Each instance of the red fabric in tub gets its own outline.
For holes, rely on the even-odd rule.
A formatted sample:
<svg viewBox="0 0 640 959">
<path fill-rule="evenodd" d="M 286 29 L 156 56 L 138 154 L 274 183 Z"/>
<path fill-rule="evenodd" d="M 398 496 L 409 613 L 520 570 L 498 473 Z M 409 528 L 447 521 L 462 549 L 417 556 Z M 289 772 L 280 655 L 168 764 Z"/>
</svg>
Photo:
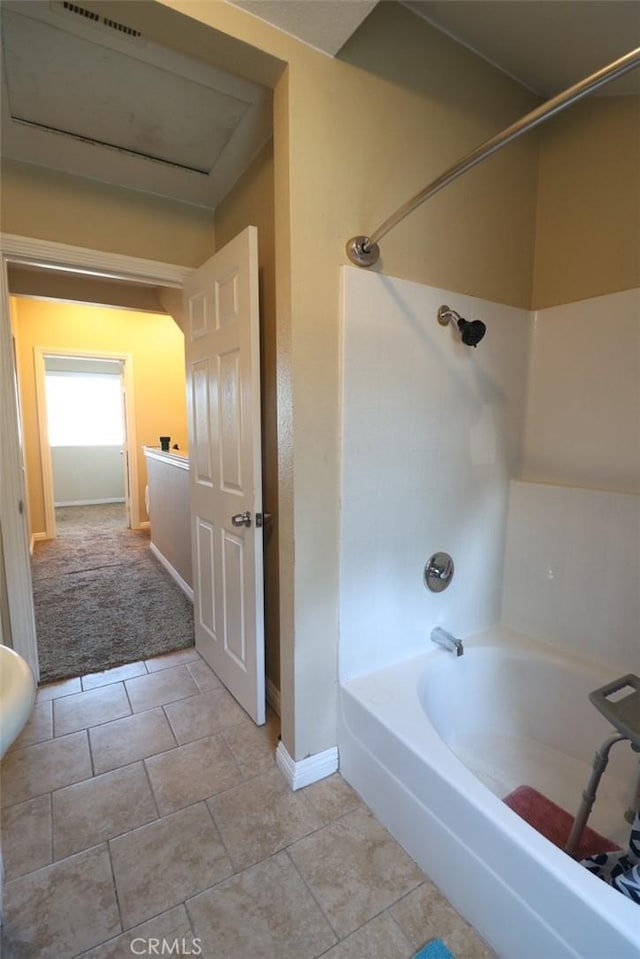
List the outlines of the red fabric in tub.
<svg viewBox="0 0 640 959">
<path fill-rule="evenodd" d="M 521 785 L 503 799 L 504 803 L 556 846 L 563 849 L 568 839 L 574 817 L 531 786 Z M 576 857 L 578 860 L 601 853 L 621 850 L 617 844 L 587 827 L 584 832 Z"/>
</svg>

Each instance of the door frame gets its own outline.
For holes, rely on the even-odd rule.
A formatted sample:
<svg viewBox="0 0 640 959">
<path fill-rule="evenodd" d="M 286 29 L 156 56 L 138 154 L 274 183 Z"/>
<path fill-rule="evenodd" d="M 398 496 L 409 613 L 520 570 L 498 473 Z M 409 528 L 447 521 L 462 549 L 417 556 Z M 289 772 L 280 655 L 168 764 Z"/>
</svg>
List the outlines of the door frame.
<svg viewBox="0 0 640 959">
<path fill-rule="evenodd" d="M 140 529 L 140 513 L 137 493 L 138 487 L 137 459 L 129 454 L 136 449 L 136 436 L 133 367 L 133 357 L 129 353 L 53 348 L 34 347 L 35 382 L 42 475 L 45 522 L 45 539 L 53 539 L 56 535 L 56 527 L 52 460 L 48 426 L 45 375 L 45 361 L 47 357 L 65 357 L 113 360 L 122 362 L 122 376 L 124 395 L 124 437 L 125 475 L 126 479 L 125 498 L 131 528 Z"/>
<path fill-rule="evenodd" d="M 0 233 L 0 427 L 3 439 L 3 455 L 0 459 L 0 525 L 11 636 L 3 638 L 29 663 L 37 682 L 39 671 L 31 576 L 22 439 L 17 397 L 17 372 L 15 368 L 8 277 L 8 263 L 28 264 L 53 269 L 61 269 L 111 279 L 128 280 L 148 285 L 181 288 L 194 269 L 187 267 L 12 234 Z"/>
</svg>

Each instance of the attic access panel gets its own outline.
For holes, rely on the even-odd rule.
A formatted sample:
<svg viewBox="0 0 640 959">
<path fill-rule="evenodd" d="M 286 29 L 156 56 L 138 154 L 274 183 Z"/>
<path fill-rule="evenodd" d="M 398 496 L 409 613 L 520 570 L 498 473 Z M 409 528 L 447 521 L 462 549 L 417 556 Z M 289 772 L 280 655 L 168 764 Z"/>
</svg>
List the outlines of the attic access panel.
<svg viewBox="0 0 640 959">
<path fill-rule="evenodd" d="M 236 129 L 250 103 L 162 68 L 23 16 L 8 13 L 3 16 L 3 50 L 11 118 L 18 120 L 208 174 Z"/>
<path fill-rule="evenodd" d="M 144 37 L 132 36 L 74 14 L 67 5 L 32 2 L 27 4 L 4 3 L 2 8 L 3 84 L 3 155 L 70 173 L 212 207 L 221 199 L 271 135 L 271 91 L 148 42 Z"/>
</svg>

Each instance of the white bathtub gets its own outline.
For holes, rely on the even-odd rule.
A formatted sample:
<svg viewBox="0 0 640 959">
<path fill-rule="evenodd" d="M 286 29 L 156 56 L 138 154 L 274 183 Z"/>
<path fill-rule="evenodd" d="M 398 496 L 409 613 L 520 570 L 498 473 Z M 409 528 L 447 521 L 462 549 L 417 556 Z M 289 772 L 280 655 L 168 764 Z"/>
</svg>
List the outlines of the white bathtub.
<svg viewBox="0 0 640 959">
<path fill-rule="evenodd" d="M 497 627 L 466 641 L 463 658 L 436 647 L 415 659 L 354 680 L 341 687 L 338 743 L 342 773 L 418 863 L 503 959 L 640 959 L 640 908 L 575 863 L 503 804 L 500 797 L 522 783 L 532 786 L 572 813 L 577 808 L 596 746 L 613 730 L 588 701 L 587 693 L 620 674 Z M 623 810 L 630 797 L 637 761 L 627 744 L 615 745 L 589 825 L 624 844 L 629 827 L 620 827 Z"/>
</svg>

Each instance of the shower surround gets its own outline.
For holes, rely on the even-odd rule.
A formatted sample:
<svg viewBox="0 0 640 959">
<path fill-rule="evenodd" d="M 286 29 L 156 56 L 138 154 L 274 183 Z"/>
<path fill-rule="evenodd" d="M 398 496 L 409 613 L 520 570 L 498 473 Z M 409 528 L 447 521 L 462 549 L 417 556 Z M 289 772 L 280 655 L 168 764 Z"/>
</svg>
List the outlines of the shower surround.
<svg viewBox="0 0 640 959">
<path fill-rule="evenodd" d="M 426 659 L 450 656 L 428 642 L 431 629 L 438 624 L 474 647 L 476 636 L 493 627 L 541 649 L 534 655 L 571 662 L 589 678 L 578 700 L 591 715 L 586 693 L 600 684 L 598 676 L 640 671 L 638 585 L 640 578 L 640 403 L 640 290 L 625 291 L 535 313 L 348 267 L 343 269 L 341 600 L 339 744 L 342 770 L 389 827 L 453 901 L 507 959 L 549 954 L 584 959 L 588 956 L 549 899 L 529 903 L 510 881 L 515 861 L 509 849 L 552 872 L 568 897 L 561 901 L 573 913 L 572 883 L 580 886 L 581 929 L 596 950 L 587 959 L 599 959 L 597 942 L 616 941 L 621 959 L 637 955 L 626 899 L 607 889 L 608 902 L 601 904 L 601 885 L 510 812 L 442 741 L 433 740 L 429 718 L 416 709 L 416 687 Z M 436 316 L 442 304 L 487 324 L 487 333 L 477 349 L 466 348 L 452 329 L 439 327 Z M 435 551 L 450 552 L 457 566 L 449 589 L 435 595 L 424 588 L 421 570 Z M 583 787 L 581 773 L 574 783 L 541 783 L 542 790 L 575 797 L 574 812 Z M 544 682 L 540 691 L 542 710 L 551 723 L 562 702 Z M 474 665 L 466 655 L 447 662 L 449 680 Z M 487 856 L 487 838 L 493 828 L 505 847 Z M 504 910 L 511 910 L 513 936 L 497 926 Z M 473 910 L 490 888 L 496 909 Z M 451 703 L 460 692 L 452 680 L 440 692 Z M 534 789 L 536 770 L 522 767 L 519 772 Z M 613 818 L 623 826 L 623 804 Z M 403 669 L 408 681 L 400 689 L 398 675 Z M 555 766 L 560 779 L 566 763 Z"/>
<path fill-rule="evenodd" d="M 530 604 L 541 606 L 531 634 L 616 666 L 639 670 L 637 574 L 640 530 L 640 290 L 632 290 L 534 312 L 349 267 L 343 267 L 341 596 L 339 665 L 341 682 L 424 652 L 431 629 L 438 624 L 462 638 L 502 621 L 503 609 L 511 626 L 525 632 L 531 627 Z M 463 345 L 454 329 L 437 324 L 437 311 L 443 304 L 487 325 L 486 335 L 476 350 Z M 436 550 L 451 553 L 457 571 L 448 590 L 430 594 L 421 583 L 424 564 Z"/>
<path fill-rule="evenodd" d="M 343 393 L 340 677 L 343 681 L 425 651 L 431 629 L 438 624 L 456 635 L 469 635 L 499 621 L 502 569 L 510 478 L 520 471 L 528 360 L 532 321 L 528 311 L 345 266 L 343 270 Z M 436 314 L 443 303 L 471 320 L 480 319 L 488 325 L 485 337 L 476 349 L 463 345 L 456 330 L 439 325 Z M 450 553 L 457 567 L 450 588 L 439 594 L 429 593 L 422 584 L 422 568 L 436 550 Z"/>
</svg>

